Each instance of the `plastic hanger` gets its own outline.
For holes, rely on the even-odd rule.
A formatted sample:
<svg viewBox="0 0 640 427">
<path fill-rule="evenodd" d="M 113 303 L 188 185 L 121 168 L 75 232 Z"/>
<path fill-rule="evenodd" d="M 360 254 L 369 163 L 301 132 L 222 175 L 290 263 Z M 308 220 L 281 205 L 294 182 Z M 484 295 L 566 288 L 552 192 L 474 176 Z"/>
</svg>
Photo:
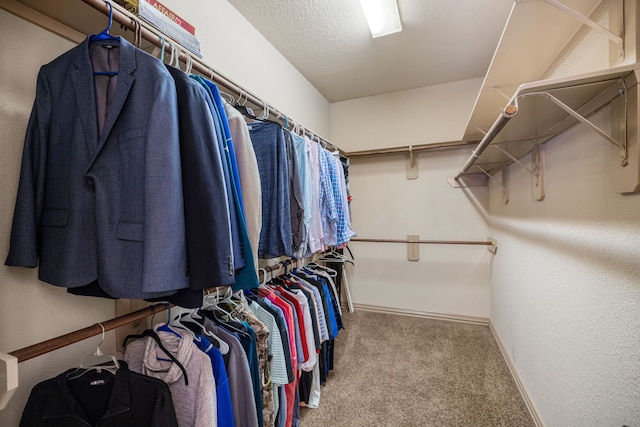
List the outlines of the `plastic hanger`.
<svg viewBox="0 0 640 427">
<path fill-rule="evenodd" d="M 182 338 L 182 335 L 181 335 L 170 327 L 171 317 L 171 304 L 168 304 L 168 315 L 167 322 L 158 327 L 157 330 L 159 331 L 171 333 L 178 337 L 178 338 Z"/>
<path fill-rule="evenodd" d="M 109 19 L 108 26 L 101 33 L 90 36 L 89 40 L 92 42 L 96 41 L 109 40 L 118 41 L 121 39 L 118 37 L 110 34 L 110 30 L 112 26 L 113 18 L 113 8 L 110 2 L 105 1 L 109 8 Z"/>
<path fill-rule="evenodd" d="M 78 368 L 67 376 L 68 379 L 75 379 L 81 377 L 86 373 L 93 370 L 99 373 L 103 370 L 115 375 L 120 366 L 118 360 L 112 355 L 102 353 L 100 346 L 104 342 L 105 334 L 105 330 L 103 325 L 99 324 L 102 330 L 102 338 L 94 353 L 85 355 L 81 361 Z"/>
<path fill-rule="evenodd" d="M 197 335 L 203 335 L 207 337 L 222 354 L 227 354 L 229 350 L 229 345 L 213 333 L 204 327 L 204 322 L 205 318 L 199 314 L 198 310 L 192 310 L 188 312 L 180 315 L 179 319 L 174 320 L 185 328 L 190 330 Z"/>
<path fill-rule="evenodd" d="M 108 26 L 101 33 L 89 36 L 89 42 L 104 41 L 115 41 L 119 43 L 120 39 L 119 37 L 111 35 L 110 32 L 113 20 L 113 8 L 110 2 L 105 1 L 109 8 L 109 19 Z M 97 75 L 113 76 L 119 73 L 116 71 L 97 71 L 92 74 Z"/>
<path fill-rule="evenodd" d="M 248 96 L 241 88 L 238 100 L 234 106 L 240 113 L 249 118 L 254 120 L 258 120 L 253 111 L 253 110 L 245 105 L 248 99 Z M 242 99 L 244 95 L 244 100 Z"/>
<path fill-rule="evenodd" d="M 173 362 L 180 368 L 183 374 L 185 382 L 185 385 L 188 385 L 188 379 L 187 375 L 186 370 L 182 364 L 175 357 L 164 345 L 159 337 L 156 332 L 150 329 L 148 329 L 139 334 L 135 334 L 129 335 L 124 339 L 123 343 L 123 347 L 126 347 L 128 340 L 133 339 L 137 339 L 146 337 L 150 337 L 157 343 L 159 347 L 169 358 Z"/>
</svg>

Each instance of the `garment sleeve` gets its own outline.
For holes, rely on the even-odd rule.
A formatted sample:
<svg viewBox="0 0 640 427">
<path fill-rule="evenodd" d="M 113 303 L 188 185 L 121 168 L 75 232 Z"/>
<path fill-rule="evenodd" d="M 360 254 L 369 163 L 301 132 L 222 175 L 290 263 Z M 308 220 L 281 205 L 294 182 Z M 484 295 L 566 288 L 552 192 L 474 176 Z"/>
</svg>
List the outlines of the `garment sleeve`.
<svg viewBox="0 0 640 427">
<path fill-rule="evenodd" d="M 11 266 L 35 267 L 37 263 L 40 238 L 39 228 L 43 214 L 47 151 L 47 139 L 51 117 L 51 95 L 45 71 L 41 67 L 37 80 L 36 96 L 28 124 L 25 139 L 20 176 L 10 241 L 10 250 L 5 264 Z"/>
<path fill-rule="evenodd" d="M 172 78 L 168 75 L 158 85 L 152 107 L 148 114 L 149 118 L 146 131 L 148 143 L 146 147 L 145 157 L 144 243 L 143 278 L 142 291 L 156 292 L 159 283 L 173 283 L 172 290 L 188 287 L 186 271 L 186 256 L 185 225 L 179 140 L 176 90 Z"/>
<path fill-rule="evenodd" d="M 153 412 L 154 416 L 152 421 L 149 425 L 156 427 L 178 427 L 178 422 L 173 402 L 169 388 L 165 383 L 159 385 L 160 389 L 155 401 L 155 407 Z"/>
</svg>

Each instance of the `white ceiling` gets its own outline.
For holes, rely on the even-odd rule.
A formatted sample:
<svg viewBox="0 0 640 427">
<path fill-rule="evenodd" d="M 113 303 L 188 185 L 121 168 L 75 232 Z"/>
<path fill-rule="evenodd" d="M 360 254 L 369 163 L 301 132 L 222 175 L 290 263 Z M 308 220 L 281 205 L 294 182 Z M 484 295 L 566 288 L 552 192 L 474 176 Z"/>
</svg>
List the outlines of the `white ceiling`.
<svg viewBox="0 0 640 427">
<path fill-rule="evenodd" d="M 402 32 L 375 39 L 371 36 L 358 0 L 228 0 L 250 22 L 331 102 L 474 78 L 483 77 L 486 73 L 513 4 L 513 0 L 398 0 L 403 28 Z"/>
</svg>

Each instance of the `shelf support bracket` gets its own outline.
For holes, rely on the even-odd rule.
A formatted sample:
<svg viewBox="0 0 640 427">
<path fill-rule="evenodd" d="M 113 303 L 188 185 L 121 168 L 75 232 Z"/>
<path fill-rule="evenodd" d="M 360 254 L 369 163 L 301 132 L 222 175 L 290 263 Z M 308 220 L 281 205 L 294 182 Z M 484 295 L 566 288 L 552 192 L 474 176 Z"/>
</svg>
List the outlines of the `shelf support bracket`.
<svg viewBox="0 0 640 427">
<path fill-rule="evenodd" d="M 583 124 L 587 126 L 587 128 L 595 132 L 620 149 L 620 162 L 621 166 L 626 166 L 628 157 L 627 148 L 627 143 L 626 138 L 623 137 L 623 142 L 620 142 L 613 138 L 579 113 L 549 93 L 547 92 L 532 92 L 519 96 L 544 96 Z M 626 96 L 626 92 L 624 89 L 620 89 L 620 93 Z"/>
<path fill-rule="evenodd" d="M 522 162 L 503 149 L 497 145 L 490 145 L 494 148 L 498 150 L 508 157 L 513 161 L 523 168 L 533 176 L 536 176 L 537 172 L 536 172 L 528 167 Z"/>
<path fill-rule="evenodd" d="M 544 200 L 544 158 L 542 148 L 543 146 L 536 144 L 532 152 L 532 168 L 530 168 L 498 145 L 493 145 L 491 146 L 497 149 L 531 174 L 533 181 L 533 188 L 534 198 L 538 201 Z"/>
<path fill-rule="evenodd" d="M 596 22 L 560 2 L 556 0 L 542 0 L 546 3 L 552 6 L 573 17 L 582 23 L 588 26 L 608 38 L 619 46 L 620 50 L 619 55 L 622 60 L 624 57 L 624 42 L 623 38 L 613 33 Z M 527 0 L 519 0 L 523 2 Z"/>
<path fill-rule="evenodd" d="M 502 181 L 497 180 L 481 167 L 477 165 L 473 165 L 478 169 L 484 174 L 492 181 L 499 185 L 502 189 L 503 204 L 508 204 L 509 200 L 508 189 L 507 185 L 508 181 L 508 168 L 502 168 Z"/>
</svg>

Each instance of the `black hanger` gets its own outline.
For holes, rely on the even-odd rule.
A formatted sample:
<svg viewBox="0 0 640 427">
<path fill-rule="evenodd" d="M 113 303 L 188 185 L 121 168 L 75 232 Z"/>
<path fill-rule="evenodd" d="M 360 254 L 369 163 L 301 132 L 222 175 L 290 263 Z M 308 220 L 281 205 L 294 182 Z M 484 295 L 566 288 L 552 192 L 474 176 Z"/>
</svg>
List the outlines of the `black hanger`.
<svg viewBox="0 0 640 427">
<path fill-rule="evenodd" d="M 255 115 L 252 109 L 248 108 L 246 105 L 242 105 L 238 103 L 234 104 L 234 108 L 240 112 L 243 115 L 254 120 L 258 120 L 258 119 Z"/>
<path fill-rule="evenodd" d="M 282 124 L 276 121 L 271 120 L 257 117 L 252 109 L 243 104 L 236 102 L 234 108 L 239 111 L 242 115 L 251 119 L 255 121 L 275 124 L 282 127 Z"/>
<path fill-rule="evenodd" d="M 127 341 L 130 339 L 137 339 L 147 337 L 151 337 L 158 345 L 161 350 L 180 368 L 182 372 L 184 377 L 185 383 L 188 387 L 188 380 L 186 370 L 184 367 L 166 347 L 162 343 L 159 337 L 156 332 L 150 329 L 148 329 L 139 334 L 135 334 L 129 335 L 124 339 L 123 343 L 123 347 L 126 347 Z"/>
</svg>

